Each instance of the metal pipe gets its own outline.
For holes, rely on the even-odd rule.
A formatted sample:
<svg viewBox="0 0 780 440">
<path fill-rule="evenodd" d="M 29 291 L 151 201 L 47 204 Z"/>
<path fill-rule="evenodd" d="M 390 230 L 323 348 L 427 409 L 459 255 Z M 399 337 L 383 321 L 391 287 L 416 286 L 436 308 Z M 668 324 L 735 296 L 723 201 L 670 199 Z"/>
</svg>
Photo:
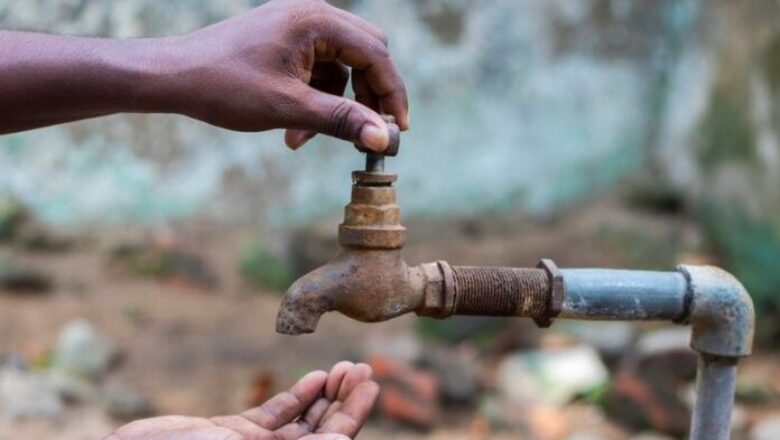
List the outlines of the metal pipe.
<svg viewBox="0 0 780 440">
<path fill-rule="evenodd" d="M 696 388 L 696 399 L 692 418 L 691 433 L 691 440 L 729 440 L 731 431 L 731 418 L 735 389 L 737 370 L 737 358 L 713 356 L 702 354 L 699 358 Z"/>
<path fill-rule="evenodd" d="M 384 156 L 380 154 L 371 153 L 367 153 L 365 159 L 365 172 L 384 172 Z"/>
<path fill-rule="evenodd" d="M 663 272 L 628 270 L 596 269 L 562 269 L 565 288 L 565 298 L 560 315 L 561 318 L 598 320 L 670 320 L 678 322 L 685 319 L 690 299 L 688 293 L 688 284 L 684 275 L 678 272 Z"/>
</svg>

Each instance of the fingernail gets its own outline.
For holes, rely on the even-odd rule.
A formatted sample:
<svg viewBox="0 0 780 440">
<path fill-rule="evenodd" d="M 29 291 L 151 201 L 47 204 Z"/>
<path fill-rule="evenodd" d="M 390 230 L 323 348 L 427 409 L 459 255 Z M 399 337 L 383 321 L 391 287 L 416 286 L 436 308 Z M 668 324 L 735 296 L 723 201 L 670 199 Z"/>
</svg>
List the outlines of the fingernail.
<svg viewBox="0 0 780 440">
<path fill-rule="evenodd" d="M 360 141 L 363 146 L 378 152 L 384 151 L 386 149 L 389 142 L 389 134 L 386 128 L 381 128 L 369 123 L 363 126 L 360 135 Z"/>
</svg>

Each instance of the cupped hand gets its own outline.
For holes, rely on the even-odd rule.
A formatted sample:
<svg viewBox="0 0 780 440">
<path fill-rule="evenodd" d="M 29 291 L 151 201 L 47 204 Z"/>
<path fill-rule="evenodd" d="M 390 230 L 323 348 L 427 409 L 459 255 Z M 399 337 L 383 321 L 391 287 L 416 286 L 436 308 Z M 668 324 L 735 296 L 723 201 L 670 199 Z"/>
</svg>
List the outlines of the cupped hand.
<svg viewBox="0 0 780 440">
<path fill-rule="evenodd" d="M 379 392 L 378 385 L 370 379 L 372 373 L 370 367 L 364 364 L 353 364 L 349 362 L 342 362 L 335 365 L 329 373 L 318 371 L 307 374 L 288 390 L 275 396 L 260 406 L 235 415 L 214 417 L 210 419 L 180 416 L 167 416 L 135 421 L 120 428 L 104 440 L 334 440 L 344 440 L 355 437 L 369 414 Z"/>
<path fill-rule="evenodd" d="M 402 130 L 408 128 L 408 105 L 405 85 L 389 54 L 385 34 L 374 25 L 356 16 L 327 4 L 324 0 L 272 0 L 255 9 L 179 38 L 176 81 L 179 91 L 177 100 L 183 103 L 180 112 L 221 127 L 242 131 L 258 131 L 279 128 L 288 128 L 285 139 L 290 148 L 298 148 L 318 132 L 359 143 L 380 152 L 388 145 L 388 129 L 378 113 L 393 114 Z M 343 97 L 351 73 L 356 102 Z"/>
</svg>

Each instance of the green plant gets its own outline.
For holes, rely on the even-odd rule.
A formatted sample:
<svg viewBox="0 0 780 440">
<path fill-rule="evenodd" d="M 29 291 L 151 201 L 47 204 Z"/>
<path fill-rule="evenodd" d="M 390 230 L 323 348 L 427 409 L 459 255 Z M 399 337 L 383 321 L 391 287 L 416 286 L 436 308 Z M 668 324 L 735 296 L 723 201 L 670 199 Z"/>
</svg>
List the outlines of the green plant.
<svg viewBox="0 0 780 440">
<path fill-rule="evenodd" d="M 280 258 L 273 255 L 262 242 L 256 241 L 243 250 L 239 264 L 239 272 L 242 277 L 251 284 L 268 288 L 281 292 L 285 291 L 293 281 L 293 276 L 292 271 L 287 263 Z"/>
<path fill-rule="evenodd" d="M 727 269 L 733 273 L 743 284 L 752 296 L 759 316 L 780 308 L 780 273 L 777 269 L 780 265 L 780 236 L 773 226 L 767 222 L 752 218 L 743 212 L 732 208 L 724 209 L 710 206 L 702 209 L 702 221 L 708 242 L 721 257 Z"/>
</svg>

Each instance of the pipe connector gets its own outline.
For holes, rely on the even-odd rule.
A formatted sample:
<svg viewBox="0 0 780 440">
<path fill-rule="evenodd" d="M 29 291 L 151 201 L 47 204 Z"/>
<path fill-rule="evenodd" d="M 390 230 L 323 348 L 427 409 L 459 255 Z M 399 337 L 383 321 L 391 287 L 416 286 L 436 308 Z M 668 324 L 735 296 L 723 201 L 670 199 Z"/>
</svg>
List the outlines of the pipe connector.
<svg viewBox="0 0 780 440">
<path fill-rule="evenodd" d="M 681 265 L 677 268 L 688 280 L 688 293 L 689 311 L 687 320 L 692 326 L 690 347 L 703 354 L 724 357 L 743 357 L 751 354 L 755 327 L 755 314 L 752 299 L 741 283 L 729 273 L 716 267 Z"/>
<path fill-rule="evenodd" d="M 534 268 L 452 266 L 443 260 L 433 264 L 421 265 L 426 270 L 423 306 L 416 312 L 422 316 L 444 318 L 454 315 L 493 316 L 512 316 L 533 318 L 539 327 L 549 327 L 556 316 L 560 313 L 565 297 L 565 288 L 562 273 L 552 261 L 544 259 Z"/>
</svg>

